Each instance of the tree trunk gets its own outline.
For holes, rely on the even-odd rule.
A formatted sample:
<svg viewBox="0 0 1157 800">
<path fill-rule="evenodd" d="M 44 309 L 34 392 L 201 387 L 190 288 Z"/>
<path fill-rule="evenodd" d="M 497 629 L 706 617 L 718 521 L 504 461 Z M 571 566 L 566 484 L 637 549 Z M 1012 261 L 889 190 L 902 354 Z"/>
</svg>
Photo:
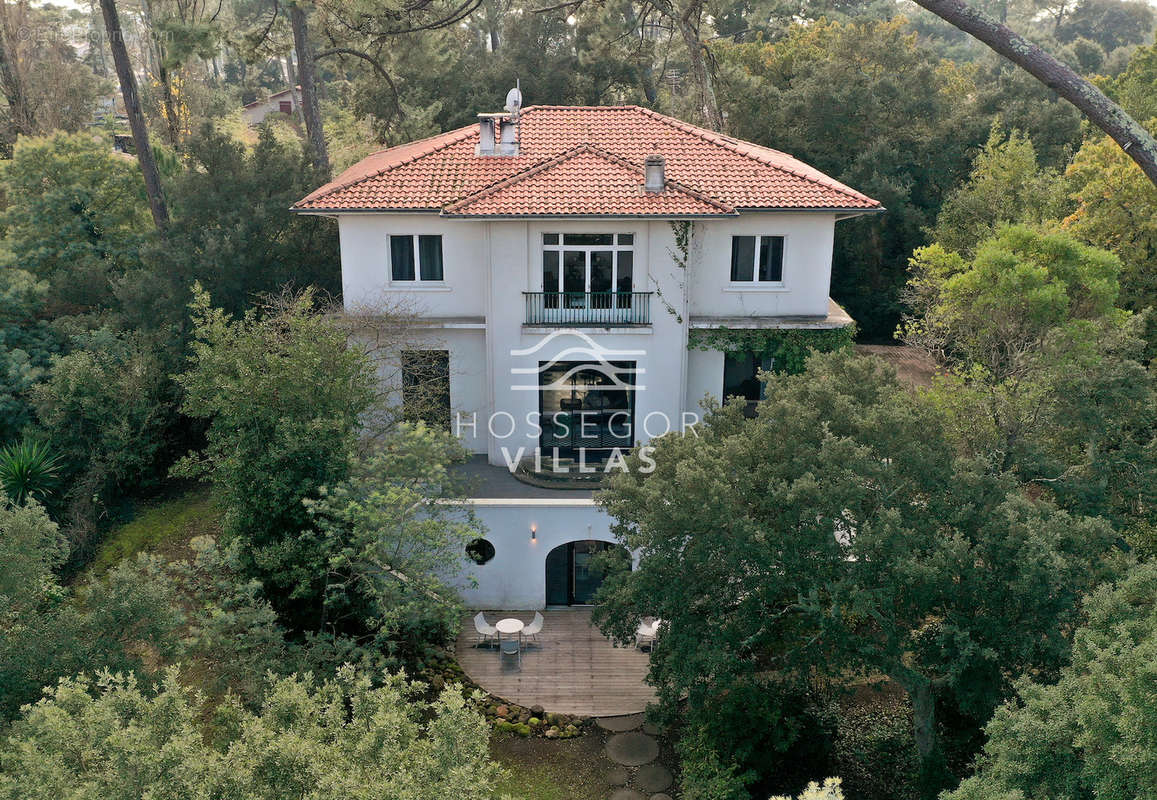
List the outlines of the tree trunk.
<svg viewBox="0 0 1157 800">
<path fill-rule="evenodd" d="M 15 23 L 10 17 L 7 0 L 0 0 L 0 66 L 0 84 L 9 105 L 14 129 L 18 135 L 32 135 L 36 132 L 32 113 L 29 107 L 25 80 L 20 68 L 19 33 L 15 28 L 21 23 L 18 19 Z"/>
<path fill-rule="evenodd" d="M 1041 81 L 1087 116 L 1095 125 L 1111 137 L 1138 164 L 1149 179 L 1157 186 L 1157 140 L 1120 107 L 1089 82 L 1052 56 L 987 15 L 971 7 L 961 0 L 915 0 L 919 5 L 973 36 Z"/>
<path fill-rule="evenodd" d="M 315 75 L 316 69 L 312 47 L 308 34 L 307 19 L 304 9 L 297 3 L 290 6 L 290 14 L 295 46 L 298 78 L 301 86 L 302 108 L 312 160 L 317 170 L 327 179 L 331 173 L 317 95 Z"/>
<path fill-rule="evenodd" d="M 164 66 L 164 55 L 162 54 L 158 73 L 158 77 L 162 90 L 162 97 L 163 111 L 166 123 L 167 138 L 169 145 L 175 149 L 180 149 L 181 129 L 177 101 L 172 91 L 171 76 L 168 68 Z"/>
<path fill-rule="evenodd" d="M 927 681 L 914 681 L 910 686 L 906 686 L 913 709 L 913 731 L 916 747 L 922 761 L 926 762 L 931 759 L 936 750 L 935 707 L 935 702 L 931 686 Z"/>
<path fill-rule="evenodd" d="M 723 129 L 723 121 L 714 90 L 713 81 L 705 54 L 705 46 L 699 36 L 700 17 L 702 12 L 702 3 L 697 0 L 692 0 L 689 6 L 679 17 L 678 25 L 688 51 L 691 70 L 699 92 L 702 110 L 711 129 L 720 133 Z"/>
<path fill-rule="evenodd" d="M 114 0 L 100 0 L 108 40 L 132 133 L 138 161 L 141 169 L 154 222 L 159 231 L 164 232 L 169 222 L 169 216 L 158 171 L 149 140 L 146 122 L 141 108 L 135 76 L 132 71 L 124 37 Z"/>
</svg>

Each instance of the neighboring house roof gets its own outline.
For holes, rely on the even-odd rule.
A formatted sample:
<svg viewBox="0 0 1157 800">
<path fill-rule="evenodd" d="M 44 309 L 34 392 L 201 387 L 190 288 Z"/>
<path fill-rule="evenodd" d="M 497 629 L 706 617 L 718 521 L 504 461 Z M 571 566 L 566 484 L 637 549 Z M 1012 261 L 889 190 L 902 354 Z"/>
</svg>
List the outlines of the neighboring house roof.
<svg viewBox="0 0 1157 800">
<path fill-rule="evenodd" d="M 532 106 L 521 111 L 518 155 L 477 155 L 478 124 L 372 154 L 296 204 L 295 211 L 439 211 L 448 216 L 647 216 L 670 217 L 732 215 L 739 209 L 882 210 L 881 204 L 785 153 L 728 137 L 637 106 L 580 107 Z M 667 189 L 660 193 L 643 193 L 643 160 L 651 154 L 665 156 Z"/>
</svg>

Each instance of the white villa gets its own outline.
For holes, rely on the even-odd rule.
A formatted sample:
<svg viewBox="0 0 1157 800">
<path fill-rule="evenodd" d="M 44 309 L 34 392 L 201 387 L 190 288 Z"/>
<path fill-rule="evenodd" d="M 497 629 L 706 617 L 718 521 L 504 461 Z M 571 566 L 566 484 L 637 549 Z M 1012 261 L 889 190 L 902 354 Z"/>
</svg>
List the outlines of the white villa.
<svg viewBox="0 0 1157 800">
<path fill-rule="evenodd" d="M 373 154 L 297 203 L 294 212 L 334 217 L 339 224 L 344 304 L 351 310 L 402 300 L 421 315 L 421 343 L 398 354 L 404 404 L 417 395 L 414 385 L 435 386 L 434 422 L 455 432 L 476 458 L 469 467 L 479 481 L 474 504 L 489 533 L 470 548 L 476 586 L 463 587 L 464 600 L 475 608 L 530 609 L 589 603 L 600 578 L 585 567 L 593 553 L 610 546 L 609 518 L 594 505 L 590 488 L 549 488 L 563 469 L 581 477 L 615 466 L 621 452 L 696 421 L 704 395 L 758 397 L 758 356 L 695 347 L 696 332 L 842 328 L 853 321 L 829 296 L 834 227 L 841 219 L 884 211 L 879 203 L 784 153 L 696 127 L 640 107 L 514 106 L 499 114 L 480 114 L 477 124 Z"/>
</svg>

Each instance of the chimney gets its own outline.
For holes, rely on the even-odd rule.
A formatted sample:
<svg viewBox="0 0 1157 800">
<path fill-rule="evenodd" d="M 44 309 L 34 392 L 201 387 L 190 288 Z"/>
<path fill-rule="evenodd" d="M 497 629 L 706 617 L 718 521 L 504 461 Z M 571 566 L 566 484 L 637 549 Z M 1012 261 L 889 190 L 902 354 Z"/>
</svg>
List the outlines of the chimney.
<svg viewBox="0 0 1157 800">
<path fill-rule="evenodd" d="M 478 150 L 478 155 L 491 155 L 495 154 L 495 150 L 496 138 L 495 134 L 496 120 L 492 115 L 479 114 L 480 128 L 479 126 L 480 136 Z"/>
<path fill-rule="evenodd" d="M 518 127 L 517 116 L 513 115 L 509 118 L 504 120 L 500 123 L 501 128 L 499 150 L 502 155 L 507 155 L 514 156 L 518 155 L 519 142 L 518 141 Z"/>
<path fill-rule="evenodd" d="M 653 154 L 647 156 L 645 160 L 645 191 L 648 193 L 660 193 L 664 191 L 666 182 L 665 173 L 665 158 L 661 155 Z"/>
</svg>

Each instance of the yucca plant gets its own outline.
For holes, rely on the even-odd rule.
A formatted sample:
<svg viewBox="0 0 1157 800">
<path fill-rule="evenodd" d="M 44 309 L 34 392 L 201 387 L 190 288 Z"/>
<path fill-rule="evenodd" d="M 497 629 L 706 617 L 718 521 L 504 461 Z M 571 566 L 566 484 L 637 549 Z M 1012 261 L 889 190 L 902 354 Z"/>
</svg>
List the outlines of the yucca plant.
<svg viewBox="0 0 1157 800">
<path fill-rule="evenodd" d="M 16 504 L 21 505 L 31 499 L 43 504 L 52 493 L 60 470 L 60 457 L 54 454 L 45 442 L 24 439 L 0 449 L 0 491 Z"/>
</svg>

